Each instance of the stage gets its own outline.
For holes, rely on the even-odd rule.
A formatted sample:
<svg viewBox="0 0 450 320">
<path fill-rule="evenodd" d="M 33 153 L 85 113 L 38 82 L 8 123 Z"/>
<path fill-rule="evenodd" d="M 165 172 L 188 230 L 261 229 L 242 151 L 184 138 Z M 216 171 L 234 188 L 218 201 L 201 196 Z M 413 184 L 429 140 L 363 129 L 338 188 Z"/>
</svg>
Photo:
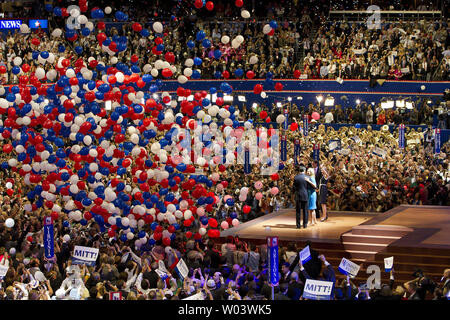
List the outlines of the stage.
<svg viewBox="0 0 450 320">
<path fill-rule="evenodd" d="M 366 277 L 364 268 L 371 264 L 376 264 L 384 269 L 384 258 L 394 256 L 394 264 L 396 272 L 396 283 L 400 284 L 413 279 L 412 274 L 418 267 L 435 280 L 439 282 L 443 272 L 446 268 L 450 268 L 450 207 L 402 205 L 383 213 L 345 212 L 328 212 L 329 217 L 327 221 L 318 223 L 305 229 L 297 229 L 295 221 L 295 209 L 286 209 L 261 217 L 221 232 L 222 242 L 228 235 L 237 236 L 244 240 L 250 240 L 264 246 L 267 236 L 278 236 L 281 247 L 293 241 L 299 250 L 305 245 L 305 241 L 309 240 L 313 243 L 313 247 L 326 256 L 328 260 L 336 269 L 343 256 L 362 265 L 361 274 L 356 279 L 363 281 Z M 390 274 L 382 272 L 382 279 L 387 281 Z"/>
</svg>

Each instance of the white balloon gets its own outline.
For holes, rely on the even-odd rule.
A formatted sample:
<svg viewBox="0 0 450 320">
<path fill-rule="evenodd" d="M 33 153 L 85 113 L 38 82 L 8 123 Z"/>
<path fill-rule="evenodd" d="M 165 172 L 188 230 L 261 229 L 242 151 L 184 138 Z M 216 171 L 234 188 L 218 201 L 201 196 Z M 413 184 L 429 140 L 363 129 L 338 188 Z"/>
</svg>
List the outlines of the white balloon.
<svg viewBox="0 0 450 320">
<path fill-rule="evenodd" d="M 153 77 L 157 77 L 159 73 L 157 69 L 155 68 L 151 70 L 151 74 Z"/>
<path fill-rule="evenodd" d="M 188 82 L 188 78 L 186 76 L 182 75 L 179 75 L 177 79 L 180 84 L 184 84 L 184 83 Z"/>
<path fill-rule="evenodd" d="M 58 28 L 54 29 L 51 35 L 54 37 L 61 37 L 62 33 L 62 30 Z"/>
<path fill-rule="evenodd" d="M 86 24 L 88 22 L 88 18 L 84 15 L 79 15 L 77 19 L 80 24 Z"/>
<path fill-rule="evenodd" d="M 258 57 L 254 55 L 255 56 L 251 56 L 249 60 L 250 64 L 256 64 L 258 61 Z"/>
<path fill-rule="evenodd" d="M 226 35 L 225 35 L 221 37 L 221 42 L 224 44 L 228 44 L 230 40 L 230 37 Z"/>
<path fill-rule="evenodd" d="M 232 220 L 232 225 L 235 227 L 239 225 L 239 220 L 235 218 L 235 219 Z"/>
<path fill-rule="evenodd" d="M 17 66 L 21 65 L 22 63 L 22 58 L 20 57 L 15 57 L 13 60 L 14 65 Z"/>
<path fill-rule="evenodd" d="M 5 226 L 8 228 L 12 228 L 14 226 L 15 222 L 12 218 L 7 218 L 5 222 Z"/>
<path fill-rule="evenodd" d="M 23 33 L 30 33 L 30 29 L 27 24 L 23 23 L 22 23 L 20 27 L 20 32 Z"/>
<path fill-rule="evenodd" d="M 281 114 L 277 116 L 276 121 L 279 125 L 280 124 L 284 122 L 285 120 L 285 116 Z"/>
<path fill-rule="evenodd" d="M 242 10 L 241 13 L 242 18 L 246 18 L 244 19 L 250 18 L 250 14 L 249 11 L 245 10 Z"/>
<path fill-rule="evenodd" d="M 162 33 L 163 31 L 163 27 L 161 23 L 159 22 L 155 22 L 153 25 L 153 30 L 157 33 Z"/>
<path fill-rule="evenodd" d="M 105 7 L 104 11 L 106 14 L 110 14 L 112 12 L 112 8 L 108 6 L 106 7 Z"/>
<path fill-rule="evenodd" d="M 242 35 L 238 35 L 235 39 L 240 43 L 242 44 L 244 41 L 244 37 Z"/>
<path fill-rule="evenodd" d="M 231 44 L 234 49 L 237 49 L 240 45 L 239 41 L 237 39 L 233 39 Z"/>
<path fill-rule="evenodd" d="M 191 77 L 193 72 L 191 68 L 185 68 L 183 72 L 184 76 L 187 77 Z"/>
<path fill-rule="evenodd" d="M 185 61 L 185 66 L 187 67 L 191 67 L 195 64 L 194 63 L 193 59 L 189 58 Z"/>
<path fill-rule="evenodd" d="M 264 25 L 263 29 L 263 33 L 265 34 L 269 34 L 267 33 L 271 32 L 272 29 L 269 24 L 265 24 L 267 25 Z"/>
<path fill-rule="evenodd" d="M 71 239 L 69 234 L 65 234 L 63 237 L 64 242 L 69 242 L 70 240 Z"/>
</svg>

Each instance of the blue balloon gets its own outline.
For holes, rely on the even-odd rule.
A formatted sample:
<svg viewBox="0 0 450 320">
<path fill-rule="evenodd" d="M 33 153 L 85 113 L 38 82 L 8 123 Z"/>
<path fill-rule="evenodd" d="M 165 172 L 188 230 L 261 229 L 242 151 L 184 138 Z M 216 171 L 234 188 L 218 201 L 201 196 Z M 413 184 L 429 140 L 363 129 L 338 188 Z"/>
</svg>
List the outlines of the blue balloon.
<svg viewBox="0 0 450 320">
<path fill-rule="evenodd" d="M 200 79 L 201 75 L 200 71 L 196 69 L 194 70 L 193 70 L 192 74 L 191 78 L 192 76 L 192 79 Z"/>
<path fill-rule="evenodd" d="M 206 36 L 205 32 L 203 30 L 199 30 L 196 35 L 197 42 L 198 41 L 202 41 Z"/>
<path fill-rule="evenodd" d="M 197 66 L 202 64 L 202 59 L 198 57 L 195 57 L 193 61 L 195 66 L 196 64 Z"/>
<path fill-rule="evenodd" d="M 272 29 L 276 29 L 278 26 L 277 22 L 275 20 L 271 20 L 269 24 Z"/>
<path fill-rule="evenodd" d="M 204 39 L 202 42 L 203 47 L 208 48 L 212 47 L 211 46 L 211 41 L 208 39 Z"/>
<path fill-rule="evenodd" d="M 214 56 L 217 60 L 218 59 L 222 56 L 222 52 L 220 50 L 216 49 L 214 52 Z"/>
<path fill-rule="evenodd" d="M 83 52 L 83 48 L 80 46 L 76 46 L 75 49 L 74 49 L 77 54 L 81 54 Z"/>
<path fill-rule="evenodd" d="M 235 70 L 235 76 L 237 77 L 241 77 L 243 74 L 244 73 L 242 69 L 240 68 L 239 68 Z"/>
<path fill-rule="evenodd" d="M 195 42 L 191 40 L 190 39 L 187 43 L 187 46 L 191 49 L 195 47 Z"/>
</svg>

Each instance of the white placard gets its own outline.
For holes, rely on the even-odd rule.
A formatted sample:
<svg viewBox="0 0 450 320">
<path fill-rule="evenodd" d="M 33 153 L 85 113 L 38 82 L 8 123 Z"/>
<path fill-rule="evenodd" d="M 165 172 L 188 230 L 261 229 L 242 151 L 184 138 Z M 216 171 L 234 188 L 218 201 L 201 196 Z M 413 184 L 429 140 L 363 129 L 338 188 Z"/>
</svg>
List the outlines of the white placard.
<svg viewBox="0 0 450 320">
<path fill-rule="evenodd" d="M 358 274 L 360 267 L 360 266 L 349 260 L 345 258 L 342 258 L 341 262 L 338 269 L 339 269 L 340 272 L 353 278 Z"/>
<path fill-rule="evenodd" d="M 198 293 L 183 299 L 181 300 L 204 300 L 202 292 L 200 292 Z"/>
<path fill-rule="evenodd" d="M 384 259 L 384 263 L 385 269 L 386 272 L 390 272 L 393 266 L 394 259 L 393 255 L 392 257 L 388 257 Z"/>
<path fill-rule="evenodd" d="M 299 252 L 299 257 L 303 264 L 311 260 L 310 247 L 308 246 L 307 245 L 304 249 Z"/>
<path fill-rule="evenodd" d="M 188 273 L 188 268 L 183 259 L 179 259 L 181 260 L 177 263 L 176 268 L 178 272 L 183 279 L 187 277 Z"/>
<path fill-rule="evenodd" d="M 7 272 L 9 268 L 8 266 L 0 265 L 0 280 L 3 279 Z"/>
<path fill-rule="evenodd" d="M 94 248 L 81 246 L 75 246 L 72 257 L 72 263 L 75 264 L 80 264 L 95 265 L 98 256 L 99 250 L 98 248 Z"/>
<path fill-rule="evenodd" d="M 328 281 L 323 281 L 317 280 L 307 279 L 304 288 L 303 294 L 303 298 L 305 298 L 315 300 L 330 300 L 331 292 L 332 294 L 333 284 L 335 283 Z"/>
</svg>

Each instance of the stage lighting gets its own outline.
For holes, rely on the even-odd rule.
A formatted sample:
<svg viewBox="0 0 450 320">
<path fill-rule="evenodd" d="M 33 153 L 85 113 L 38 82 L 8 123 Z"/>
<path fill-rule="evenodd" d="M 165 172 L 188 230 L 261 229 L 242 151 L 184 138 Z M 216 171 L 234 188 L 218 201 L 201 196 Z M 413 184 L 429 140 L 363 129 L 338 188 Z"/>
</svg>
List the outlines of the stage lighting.
<svg viewBox="0 0 450 320">
<path fill-rule="evenodd" d="M 361 99 L 356 99 L 356 104 L 359 105 L 361 101 L 359 100 Z"/>
<path fill-rule="evenodd" d="M 287 99 L 290 103 L 292 101 L 292 97 L 288 97 Z"/>
<path fill-rule="evenodd" d="M 238 101 L 242 102 L 246 102 L 246 97 L 241 95 L 238 96 Z"/>
<path fill-rule="evenodd" d="M 375 102 L 371 102 L 372 106 L 375 106 Z"/>
<path fill-rule="evenodd" d="M 303 97 L 302 96 L 298 96 L 297 99 L 298 100 L 303 100 Z"/>
<path fill-rule="evenodd" d="M 276 104 L 278 108 L 282 108 L 282 106 L 281 102 L 277 102 Z"/>
</svg>

